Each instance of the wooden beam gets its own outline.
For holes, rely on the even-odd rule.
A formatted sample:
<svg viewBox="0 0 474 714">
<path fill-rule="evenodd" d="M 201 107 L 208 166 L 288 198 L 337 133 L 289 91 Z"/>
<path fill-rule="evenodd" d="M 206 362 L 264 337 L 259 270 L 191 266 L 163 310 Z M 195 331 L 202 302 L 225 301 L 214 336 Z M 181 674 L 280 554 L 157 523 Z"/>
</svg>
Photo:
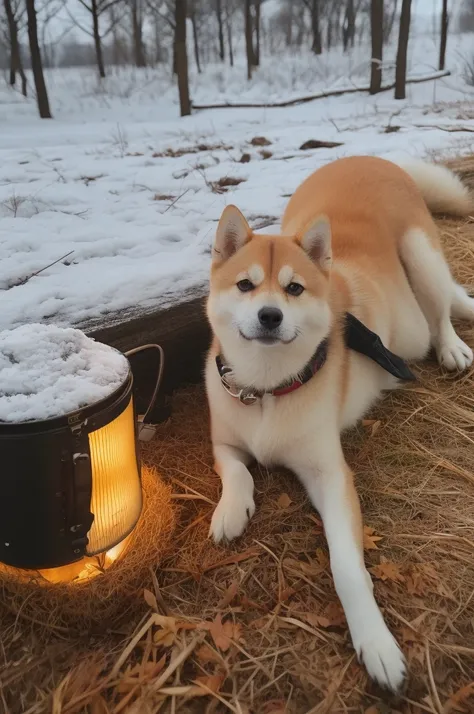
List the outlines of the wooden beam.
<svg viewBox="0 0 474 714">
<path fill-rule="evenodd" d="M 184 385 L 202 381 L 205 355 L 210 343 L 210 332 L 205 313 L 205 298 L 195 298 L 165 309 L 159 309 L 144 315 L 138 315 L 112 325 L 88 330 L 87 334 L 95 339 L 125 352 L 138 346 L 153 343 L 161 345 L 165 354 L 165 367 L 159 401 L 152 415 L 156 423 L 169 417 L 169 398 L 175 389 Z M 134 357 L 132 363 L 136 386 L 136 395 L 139 412 L 143 411 L 153 391 L 156 375 L 157 356 L 154 350 Z"/>
</svg>

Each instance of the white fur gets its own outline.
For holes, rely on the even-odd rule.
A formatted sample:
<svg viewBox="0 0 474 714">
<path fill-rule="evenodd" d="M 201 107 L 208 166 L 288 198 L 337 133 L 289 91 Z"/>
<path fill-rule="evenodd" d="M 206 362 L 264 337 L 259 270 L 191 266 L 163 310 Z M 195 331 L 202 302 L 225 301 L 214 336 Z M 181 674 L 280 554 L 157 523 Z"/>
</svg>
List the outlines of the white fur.
<svg viewBox="0 0 474 714">
<path fill-rule="evenodd" d="M 411 159 L 405 159 L 394 162 L 407 172 L 418 186 L 429 209 L 434 212 L 465 216 L 474 210 L 473 203 L 467 188 L 458 177 L 451 170 L 444 166 L 425 162 L 421 160 Z"/>
<path fill-rule="evenodd" d="M 216 467 L 222 479 L 222 495 L 212 519 L 210 532 L 217 542 L 241 535 L 255 509 L 253 479 L 247 467 L 253 458 L 267 466 L 277 464 L 292 470 L 304 485 L 311 500 L 324 522 L 335 586 L 345 612 L 354 648 L 373 679 L 389 689 L 398 690 L 405 679 L 405 663 L 402 653 L 386 625 L 373 596 L 372 583 L 364 565 L 362 548 L 357 536 L 358 501 L 341 449 L 340 432 L 356 423 L 385 390 L 396 386 L 396 379 L 356 352 L 348 351 L 348 385 L 341 411 L 341 352 L 330 355 L 322 370 L 300 389 L 282 397 L 266 395 L 254 406 L 245 406 L 223 389 L 211 350 L 206 369 L 206 383 L 210 407 L 212 438 Z M 297 373 L 309 360 L 316 345 L 329 334 L 333 320 L 327 301 L 302 294 L 298 300 L 287 301 L 278 293 L 243 295 L 234 287 L 218 294 L 212 291 L 208 303 L 208 317 L 223 354 L 230 364 L 237 384 L 268 391 Z M 460 286 L 455 285 L 443 257 L 420 228 L 413 226 L 400 241 L 400 273 L 394 274 L 391 288 L 372 286 L 370 329 L 377 331 L 387 345 L 405 359 L 422 359 L 433 343 L 441 363 L 449 369 L 464 369 L 473 362 L 472 351 L 457 336 L 451 324 L 451 314 L 474 320 L 474 302 Z M 443 199 L 460 208 L 464 195 L 454 178 L 437 168 L 417 168 L 417 177 L 431 206 L 441 207 Z M 256 329 L 258 310 L 264 305 L 279 307 L 284 313 L 280 337 L 297 334 L 293 343 L 268 346 L 241 338 L 240 331 L 250 334 Z M 363 282 L 371 280 L 352 266 L 335 264 L 334 270 L 343 274 L 354 300 L 354 315 L 371 300 Z M 304 248 L 317 260 L 327 261 L 331 249 L 324 221 L 307 231 Z M 290 275 L 284 266 L 280 281 Z"/>
</svg>

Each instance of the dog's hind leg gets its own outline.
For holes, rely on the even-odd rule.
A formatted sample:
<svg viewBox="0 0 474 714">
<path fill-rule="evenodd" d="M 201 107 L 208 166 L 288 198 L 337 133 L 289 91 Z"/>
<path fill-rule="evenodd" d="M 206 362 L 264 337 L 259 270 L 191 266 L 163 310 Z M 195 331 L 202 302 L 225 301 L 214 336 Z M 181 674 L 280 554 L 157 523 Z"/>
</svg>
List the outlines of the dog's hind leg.
<svg viewBox="0 0 474 714">
<path fill-rule="evenodd" d="M 400 244 L 401 259 L 413 291 L 429 325 L 432 345 L 435 349 L 439 363 L 449 370 L 464 370 L 473 363 L 473 351 L 457 335 L 451 323 L 451 315 L 458 317 L 466 317 L 470 314 L 470 319 L 474 319 L 474 308 L 470 307 L 470 299 L 454 282 L 442 252 L 437 246 L 437 238 L 433 238 L 423 229 L 413 227 L 403 237 Z M 433 236 L 436 229 L 433 223 Z"/>
<path fill-rule="evenodd" d="M 454 283 L 452 289 L 453 291 L 451 307 L 451 313 L 452 317 L 463 320 L 474 321 L 474 298 L 470 297 L 462 286 Z"/>
</svg>

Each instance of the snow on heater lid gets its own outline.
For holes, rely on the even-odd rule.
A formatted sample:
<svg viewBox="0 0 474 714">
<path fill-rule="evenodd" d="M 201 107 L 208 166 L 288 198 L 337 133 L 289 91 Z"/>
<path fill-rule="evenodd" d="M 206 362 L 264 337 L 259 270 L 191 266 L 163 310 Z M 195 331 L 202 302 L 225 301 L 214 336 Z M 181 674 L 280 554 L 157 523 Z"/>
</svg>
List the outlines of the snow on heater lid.
<svg viewBox="0 0 474 714">
<path fill-rule="evenodd" d="M 54 418 L 93 404 L 111 395 L 126 379 L 129 368 L 128 361 L 120 352 L 88 337 L 80 330 L 40 324 L 29 324 L 0 332 L 0 422 L 16 423 Z"/>
</svg>

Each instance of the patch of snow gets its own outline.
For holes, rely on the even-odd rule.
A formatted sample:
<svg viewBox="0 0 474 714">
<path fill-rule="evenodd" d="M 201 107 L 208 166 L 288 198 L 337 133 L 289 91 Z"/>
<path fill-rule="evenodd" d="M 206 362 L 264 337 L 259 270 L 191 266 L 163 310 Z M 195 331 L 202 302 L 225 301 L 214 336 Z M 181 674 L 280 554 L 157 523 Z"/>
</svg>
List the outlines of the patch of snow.
<svg viewBox="0 0 474 714">
<path fill-rule="evenodd" d="M 129 369 L 127 358 L 116 350 L 93 340 L 77 329 L 56 327 L 52 325 L 31 324 L 0 332 L 0 422 L 18 423 L 27 421 L 48 419 L 61 416 L 93 404 L 109 396 L 125 382 Z"/>
<path fill-rule="evenodd" d="M 329 97 L 302 105 L 285 108 L 207 110 L 179 119 L 178 95 L 167 66 L 141 70 L 129 68 L 111 69 L 106 80 L 99 84 L 94 69 L 48 70 L 47 79 L 54 120 L 39 120 L 33 100 L 26 100 L 0 85 L 0 330 L 32 322 L 50 322 L 63 326 L 96 326 L 178 302 L 188 296 L 206 293 L 211 245 L 219 216 L 226 204 L 235 203 L 256 227 L 268 221 L 277 226 L 291 192 L 316 168 L 336 158 L 356 154 L 373 154 L 387 158 L 436 157 L 474 153 L 474 89 L 463 81 L 463 57 L 472 52 L 472 33 L 448 38 L 447 64 L 453 75 L 424 84 L 407 85 L 407 100 L 395 102 L 392 90 L 372 97 L 363 94 Z M 281 100 L 346 85 L 365 86 L 369 79 L 370 46 L 364 43 L 344 55 L 339 47 L 316 58 L 311 52 L 265 54 L 251 81 L 247 82 L 243 51 L 237 56 L 234 68 L 218 64 L 206 66 L 201 76 L 191 67 L 191 94 L 195 103 Z M 438 38 L 422 35 L 409 38 L 409 74 L 420 75 L 437 70 Z M 342 146 L 305 151 L 299 147 L 309 139 L 337 142 Z M 393 64 L 397 44 L 384 48 L 384 65 Z M 264 136 L 271 144 L 262 148 L 250 143 L 255 136 Z M 219 183 L 228 178 L 242 180 L 220 192 Z M 393 79 L 393 69 L 385 68 L 384 83 Z M 248 163 L 239 163 L 243 154 L 250 155 Z"/>
</svg>

